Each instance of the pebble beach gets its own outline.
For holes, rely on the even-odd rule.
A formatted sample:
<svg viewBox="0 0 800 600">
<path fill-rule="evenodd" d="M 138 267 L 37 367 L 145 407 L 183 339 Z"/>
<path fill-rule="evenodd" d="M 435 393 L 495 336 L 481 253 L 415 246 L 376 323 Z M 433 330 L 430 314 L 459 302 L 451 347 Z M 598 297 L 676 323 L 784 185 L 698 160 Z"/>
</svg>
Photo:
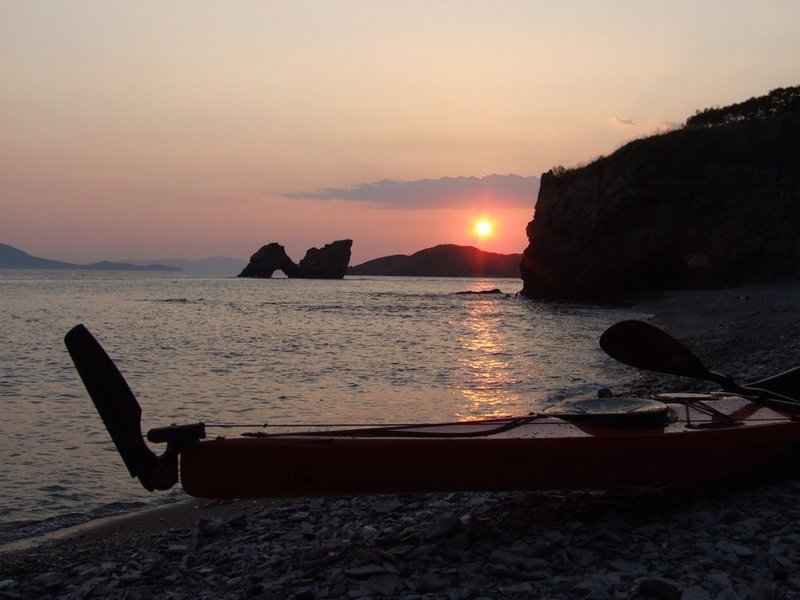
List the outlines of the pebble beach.
<svg viewBox="0 0 800 600">
<path fill-rule="evenodd" d="M 56 538 L 29 540 L 0 550 L 0 599 L 23 598 L 397 598 L 412 599 L 533 598 L 759 599 L 800 598 L 800 475 L 788 457 L 746 477 L 703 485 L 630 488 L 609 491 L 424 494 L 220 503 L 194 500 L 78 528 Z M 673 292 L 636 301 L 635 308 L 690 347 L 710 368 L 732 374 L 739 382 L 764 377 L 800 364 L 800 283 L 781 283 L 724 290 Z M 628 387 L 638 393 L 709 389 L 709 384 L 632 370 Z"/>
</svg>

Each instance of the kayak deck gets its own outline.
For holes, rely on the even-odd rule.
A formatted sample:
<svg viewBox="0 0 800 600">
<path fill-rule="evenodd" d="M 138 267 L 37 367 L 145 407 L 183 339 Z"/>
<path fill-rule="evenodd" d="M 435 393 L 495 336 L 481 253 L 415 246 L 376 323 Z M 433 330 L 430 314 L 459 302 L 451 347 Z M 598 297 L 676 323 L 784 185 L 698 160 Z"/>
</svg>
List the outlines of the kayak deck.
<svg viewBox="0 0 800 600">
<path fill-rule="evenodd" d="M 180 477 L 183 488 L 194 497 L 219 498 L 292 497 L 375 493 L 606 488 L 630 485 L 696 482 L 724 478 L 753 468 L 800 440 L 800 424 L 779 412 L 737 396 L 704 401 L 718 414 L 710 414 L 693 403 L 668 403 L 669 417 L 663 426 L 642 428 L 597 426 L 543 415 L 419 426 L 381 427 L 343 431 L 223 438 L 190 444 L 181 451 Z"/>
</svg>

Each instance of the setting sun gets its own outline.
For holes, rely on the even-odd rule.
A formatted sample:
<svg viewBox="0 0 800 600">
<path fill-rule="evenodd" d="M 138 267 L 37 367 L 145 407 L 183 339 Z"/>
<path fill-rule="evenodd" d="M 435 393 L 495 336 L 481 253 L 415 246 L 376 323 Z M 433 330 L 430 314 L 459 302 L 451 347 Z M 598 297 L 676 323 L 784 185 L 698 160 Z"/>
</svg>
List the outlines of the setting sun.
<svg viewBox="0 0 800 600">
<path fill-rule="evenodd" d="M 477 222 L 475 226 L 475 233 L 480 237 L 485 237 L 492 233 L 492 224 L 487 220 L 482 220 Z"/>
</svg>

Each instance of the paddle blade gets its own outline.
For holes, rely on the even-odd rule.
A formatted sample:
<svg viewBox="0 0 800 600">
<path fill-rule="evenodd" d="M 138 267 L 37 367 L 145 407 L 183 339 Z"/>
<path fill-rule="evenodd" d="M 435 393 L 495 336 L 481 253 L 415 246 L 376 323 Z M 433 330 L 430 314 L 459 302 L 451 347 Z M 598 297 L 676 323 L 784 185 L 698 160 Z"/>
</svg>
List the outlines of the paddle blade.
<svg viewBox="0 0 800 600">
<path fill-rule="evenodd" d="M 637 368 L 676 375 L 717 381 L 718 375 L 709 371 L 691 351 L 678 341 L 660 329 L 648 323 L 637 320 L 626 320 L 611 326 L 600 336 L 599 345 L 608 355 L 623 363 Z"/>
<path fill-rule="evenodd" d="M 85 326 L 79 324 L 65 335 L 65 343 L 77 370 L 93 402 L 131 475 L 140 478 L 144 486 L 153 491 L 146 482 L 148 475 L 157 461 L 157 457 L 144 443 L 141 431 L 141 408 L 122 375 L 108 355 Z"/>
</svg>

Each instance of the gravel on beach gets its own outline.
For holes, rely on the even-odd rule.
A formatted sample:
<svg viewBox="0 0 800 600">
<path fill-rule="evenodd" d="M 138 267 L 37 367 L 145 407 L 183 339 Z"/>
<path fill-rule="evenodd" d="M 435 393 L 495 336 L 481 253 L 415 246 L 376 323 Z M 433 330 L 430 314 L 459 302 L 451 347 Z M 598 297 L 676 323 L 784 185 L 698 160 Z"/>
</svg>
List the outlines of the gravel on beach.
<svg viewBox="0 0 800 600">
<path fill-rule="evenodd" d="M 800 473 L 792 467 L 795 456 L 746 477 L 707 485 L 628 488 L 622 490 L 394 495 L 227 503 L 199 503 L 131 517 L 127 522 L 0 554 L 0 599 L 7 598 L 339 598 L 549 598 L 703 600 L 800 598 Z M 739 382 L 763 377 L 800 364 L 800 282 L 721 290 L 671 293 L 639 302 L 635 310 L 654 316 L 651 321 L 685 342 L 710 368 L 732 374 Z M 708 389 L 709 384 L 632 370 L 630 387 L 643 393 L 667 390 Z"/>
</svg>

